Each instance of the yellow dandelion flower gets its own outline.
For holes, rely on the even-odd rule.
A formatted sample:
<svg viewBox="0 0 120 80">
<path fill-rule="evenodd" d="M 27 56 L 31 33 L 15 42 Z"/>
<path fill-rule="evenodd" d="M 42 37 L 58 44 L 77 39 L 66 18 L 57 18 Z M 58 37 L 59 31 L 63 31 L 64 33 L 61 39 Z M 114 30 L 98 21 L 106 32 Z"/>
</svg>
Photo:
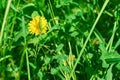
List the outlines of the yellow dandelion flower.
<svg viewBox="0 0 120 80">
<path fill-rule="evenodd" d="M 33 18 L 32 22 L 31 20 L 29 24 L 28 23 L 29 28 L 28 28 L 31 34 L 39 35 L 40 33 L 45 34 L 47 29 L 47 19 L 46 21 L 45 17 L 35 16 L 37 17 Z"/>
</svg>

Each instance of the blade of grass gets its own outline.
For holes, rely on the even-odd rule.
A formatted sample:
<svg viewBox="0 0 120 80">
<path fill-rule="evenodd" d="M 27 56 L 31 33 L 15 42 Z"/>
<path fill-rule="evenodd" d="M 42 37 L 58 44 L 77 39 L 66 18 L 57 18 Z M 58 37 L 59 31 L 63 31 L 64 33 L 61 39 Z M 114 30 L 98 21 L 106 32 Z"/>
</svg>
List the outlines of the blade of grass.
<svg viewBox="0 0 120 80">
<path fill-rule="evenodd" d="M 22 29 L 24 40 L 24 45 L 26 56 L 27 69 L 28 76 L 28 80 L 31 80 L 30 75 L 30 70 L 29 61 L 27 49 L 26 38 L 26 30 L 25 26 L 26 28 L 25 24 L 25 20 L 23 15 L 22 17 Z M 23 52 L 23 54 L 24 54 L 24 53 Z"/>
<path fill-rule="evenodd" d="M 20 79 L 21 71 L 21 70 L 23 66 L 23 64 L 25 53 L 26 52 L 25 49 L 24 49 L 21 56 L 20 63 L 19 72 L 18 79 L 16 80 L 22 80 Z"/>
<path fill-rule="evenodd" d="M 54 19 L 55 17 L 54 13 L 51 2 L 52 1 L 48 0 L 48 6 L 50 7 L 51 13 L 51 17 L 53 20 L 53 24 L 55 25 L 56 24 Z"/>
<path fill-rule="evenodd" d="M 96 37 L 100 42 L 101 43 L 105 44 L 105 40 L 104 39 L 100 33 L 97 29 L 94 29 L 94 33 Z"/>
<path fill-rule="evenodd" d="M 72 53 L 72 47 L 70 41 L 68 41 L 69 51 L 69 58 L 72 58 L 73 54 Z M 76 80 L 76 76 L 74 72 L 73 74 L 75 75 L 72 75 L 72 79 L 75 80 Z M 69 66 L 72 70 L 73 64 L 73 63 L 72 61 L 70 65 L 69 63 Z"/>
<path fill-rule="evenodd" d="M 7 56 L 0 58 L 0 62 L 1 62 L 6 59 L 12 57 L 11 55 L 7 55 Z"/>
<path fill-rule="evenodd" d="M 3 21 L 1 30 L 0 35 L 0 45 L 2 45 L 2 39 L 5 26 L 5 24 L 7 20 L 6 21 L 8 13 L 10 8 L 11 0 L 8 0 L 8 1 L 5 13 Z"/>
<path fill-rule="evenodd" d="M 114 47 L 115 50 L 120 44 L 120 38 L 116 43 Z"/>
<path fill-rule="evenodd" d="M 78 63 L 82 54 L 83 54 L 85 48 L 90 38 L 91 34 L 92 34 L 95 27 L 103 12 L 109 1 L 110 0 L 106 0 L 103 5 L 101 10 L 96 19 L 93 25 L 87 38 L 80 52 L 80 54 L 79 54 L 74 66 L 71 72 L 70 79 L 73 74 Z"/>
<path fill-rule="evenodd" d="M 30 75 L 30 71 L 29 62 L 28 53 L 26 49 L 26 60 L 27 66 L 28 76 L 28 80 L 31 80 Z"/>
<path fill-rule="evenodd" d="M 109 51 L 111 51 L 114 38 L 116 30 L 117 30 L 117 21 L 115 21 L 113 29 L 113 33 L 110 39 L 106 48 L 107 51 L 108 49 L 109 47 Z"/>
</svg>

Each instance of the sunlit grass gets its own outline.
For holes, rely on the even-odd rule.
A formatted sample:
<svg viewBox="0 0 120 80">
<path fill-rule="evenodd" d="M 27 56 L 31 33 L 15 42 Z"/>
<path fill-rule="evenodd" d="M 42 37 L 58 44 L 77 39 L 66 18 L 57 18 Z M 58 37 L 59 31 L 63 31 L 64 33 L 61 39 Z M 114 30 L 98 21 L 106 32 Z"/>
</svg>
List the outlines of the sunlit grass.
<svg viewBox="0 0 120 80">
<path fill-rule="evenodd" d="M 0 20 L 1 27 L 0 28 L 0 80 L 82 80 L 119 80 L 120 68 L 120 49 L 119 51 L 120 43 L 120 30 L 119 26 L 120 20 L 120 0 L 100 0 L 102 1 L 96 0 L 61 0 L 22 0 L 24 1 L 18 0 L 19 1 L 13 0 L 2 0 L 0 3 L 0 12 L 5 14 L 0 14 L 1 19 Z"/>
</svg>

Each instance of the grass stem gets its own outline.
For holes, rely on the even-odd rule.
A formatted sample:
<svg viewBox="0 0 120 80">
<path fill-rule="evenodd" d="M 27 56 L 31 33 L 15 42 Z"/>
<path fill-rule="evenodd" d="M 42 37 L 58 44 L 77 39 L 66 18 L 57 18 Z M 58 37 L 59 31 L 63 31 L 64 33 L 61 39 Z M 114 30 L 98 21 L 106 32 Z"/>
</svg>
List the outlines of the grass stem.
<svg viewBox="0 0 120 80">
<path fill-rule="evenodd" d="M 74 66 L 71 72 L 70 79 L 73 74 L 75 70 L 75 68 L 76 68 L 81 56 L 82 55 L 87 44 L 90 38 L 91 34 L 92 34 L 95 27 L 101 16 L 103 12 L 109 1 L 110 0 L 106 0 L 104 3 L 102 8 L 95 21 L 93 25 L 87 38 L 80 52 L 80 54 L 79 54 Z"/>
<path fill-rule="evenodd" d="M 5 13 L 3 21 L 1 30 L 0 35 L 0 45 L 2 45 L 2 39 L 5 26 L 5 24 L 7 20 L 6 21 L 7 17 L 7 16 L 9 12 L 11 1 L 12 0 L 8 0 L 8 1 Z"/>
</svg>

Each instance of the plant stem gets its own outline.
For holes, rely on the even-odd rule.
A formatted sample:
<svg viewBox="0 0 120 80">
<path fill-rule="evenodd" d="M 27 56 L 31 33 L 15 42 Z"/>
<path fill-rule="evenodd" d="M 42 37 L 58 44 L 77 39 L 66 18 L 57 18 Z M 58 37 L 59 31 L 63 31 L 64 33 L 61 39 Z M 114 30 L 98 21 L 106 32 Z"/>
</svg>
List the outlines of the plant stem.
<svg viewBox="0 0 120 80">
<path fill-rule="evenodd" d="M 115 21 L 113 29 L 113 33 L 110 39 L 106 48 L 107 51 L 108 49 L 109 47 L 109 53 L 112 49 L 112 46 L 114 38 L 117 28 L 117 21 Z"/>
<path fill-rule="evenodd" d="M 87 44 L 89 39 L 90 39 L 91 34 L 92 34 L 95 27 L 101 16 L 103 12 L 109 1 L 110 0 L 106 0 L 104 3 L 102 8 L 95 21 L 93 25 L 87 38 L 80 52 L 80 54 L 79 54 L 74 66 L 71 72 L 70 79 L 73 74 L 75 70 L 75 68 L 76 68 L 81 56 L 82 55 Z"/>
</svg>

